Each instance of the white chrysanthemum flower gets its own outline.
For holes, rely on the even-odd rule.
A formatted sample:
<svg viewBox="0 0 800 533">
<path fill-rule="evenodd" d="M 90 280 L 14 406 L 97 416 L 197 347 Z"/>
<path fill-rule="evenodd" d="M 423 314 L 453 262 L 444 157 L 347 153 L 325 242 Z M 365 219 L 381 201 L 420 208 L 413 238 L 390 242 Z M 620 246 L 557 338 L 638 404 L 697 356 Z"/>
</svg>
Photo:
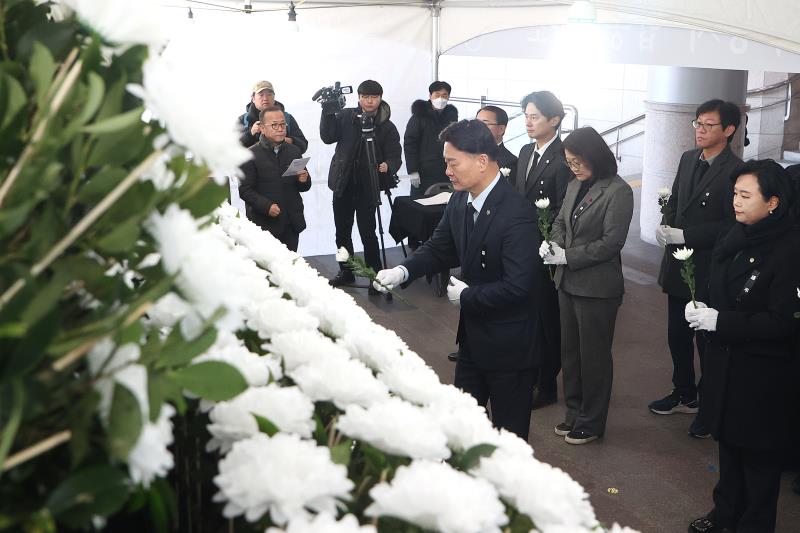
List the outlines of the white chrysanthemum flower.
<svg viewBox="0 0 800 533">
<path fill-rule="evenodd" d="M 508 518 L 495 488 L 484 480 L 475 478 L 454 469 L 449 464 L 430 461 L 414 461 L 411 465 L 399 467 L 391 483 L 382 483 L 369 490 L 373 502 L 365 511 L 366 516 L 388 516 L 395 517 L 423 528 L 448 533 L 466 533 L 501 532 L 500 527 L 507 523 Z"/>
<path fill-rule="evenodd" d="M 217 183 L 224 184 L 228 175 L 239 175 L 239 166 L 252 157 L 252 152 L 241 146 L 230 120 L 222 108 L 207 105 L 216 98 L 213 69 L 196 68 L 196 62 L 187 57 L 173 57 L 172 53 L 149 57 L 143 66 L 143 86 L 129 85 L 127 90 L 143 100 L 147 108 L 166 128 L 169 135 L 174 142 L 190 151 L 194 157 L 208 167 Z"/>
<path fill-rule="evenodd" d="M 355 516 L 351 514 L 346 515 L 337 521 L 334 517 L 327 513 L 320 513 L 311 518 L 303 516 L 296 517 L 290 520 L 285 529 L 281 529 L 272 527 L 266 530 L 266 533 L 373 533 L 377 533 L 376 527 L 369 525 L 360 525 Z"/>
<path fill-rule="evenodd" d="M 220 490 L 214 501 L 227 501 L 222 514 L 228 519 L 243 514 L 248 521 L 256 521 L 268 512 L 274 523 L 284 524 L 292 517 L 307 515 L 307 509 L 335 515 L 337 499 L 349 500 L 354 484 L 347 477 L 346 467 L 332 463 L 329 448 L 315 446 L 314 442 L 302 440 L 298 435 L 279 433 L 271 438 L 261 432 L 249 438 L 235 443 L 229 453 L 219 463 L 219 473 L 213 480 Z"/>
<path fill-rule="evenodd" d="M 667 187 L 662 187 L 657 190 L 657 195 L 662 199 L 669 199 L 670 196 L 671 198 L 672 193 L 671 188 Z"/>
<path fill-rule="evenodd" d="M 349 253 L 346 248 L 342 247 L 341 247 L 336 251 L 335 258 L 337 262 L 346 262 L 350 257 Z"/>
<path fill-rule="evenodd" d="M 305 305 L 309 311 L 320 320 L 320 329 L 325 332 L 337 338 L 341 338 L 350 331 L 356 331 L 366 327 L 371 324 L 371 319 L 364 309 L 358 306 L 353 297 L 339 289 L 328 286 L 330 292 L 323 297 L 319 296 L 309 300 Z M 328 283 L 321 279 L 324 283 Z"/>
<path fill-rule="evenodd" d="M 267 267 L 270 272 L 270 279 L 294 299 L 300 306 L 306 306 L 313 302 L 337 298 L 336 293 L 347 294 L 342 291 L 335 289 L 329 285 L 328 281 L 320 276 L 318 272 L 311 267 L 303 259 L 299 258 L 290 262 L 280 261 L 274 261 Z M 351 302 L 350 306 L 358 306 L 352 298 L 347 295 L 350 299 L 338 297 L 338 303 L 347 306 Z M 344 307 L 338 310 L 338 314 L 345 314 L 351 310 Z"/>
<path fill-rule="evenodd" d="M 492 483 L 504 499 L 522 513 L 528 515 L 542 533 L 548 533 L 552 527 L 563 526 L 571 527 L 573 531 L 579 528 L 591 529 L 597 526 L 597 520 L 587 494 L 581 486 L 561 470 L 536 460 L 531 457 L 524 457 L 498 449 L 489 457 L 481 458 L 479 464 L 471 473 Z"/>
<path fill-rule="evenodd" d="M 282 243 L 269 233 L 264 231 L 245 218 L 237 218 L 227 214 L 219 219 L 220 226 L 239 244 L 247 249 L 251 258 L 264 268 L 270 269 L 274 263 L 291 263 L 301 257 L 295 252 L 291 251 Z"/>
<path fill-rule="evenodd" d="M 348 406 L 344 414 L 338 420 L 336 426 L 338 430 L 352 438 L 365 441 L 371 445 L 389 454 L 410 457 L 414 459 L 446 459 L 452 454 L 447 447 L 447 438 L 435 418 L 425 410 L 396 398 L 391 398 L 383 402 L 375 404 L 365 409 L 356 405 Z"/>
<path fill-rule="evenodd" d="M 378 378 L 389 387 L 392 392 L 410 402 L 422 405 L 426 405 L 432 402 L 442 394 L 441 390 L 443 386 L 434 370 L 430 367 L 416 354 L 408 351 L 405 355 L 393 359 L 382 365 Z"/>
<path fill-rule="evenodd" d="M 639 533 L 638 531 L 628 527 L 623 527 L 618 524 L 619 523 L 614 523 L 612 527 L 608 530 L 608 533 Z"/>
<path fill-rule="evenodd" d="M 262 339 L 268 339 L 276 333 L 303 330 L 317 330 L 320 321 L 303 308 L 297 306 L 294 301 L 278 298 L 265 301 L 258 301 L 245 308 L 245 314 L 248 328 L 257 332 Z"/>
<path fill-rule="evenodd" d="M 186 316 L 193 314 L 192 306 L 177 294 L 173 292 L 169 292 L 157 300 L 154 305 L 149 308 L 147 312 L 148 317 L 153 326 L 158 327 L 172 327 Z"/>
<path fill-rule="evenodd" d="M 263 347 L 283 359 L 285 368 L 287 372 L 316 359 L 327 358 L 349 359 L 349 355 L 345 350 L 317 331 L 309 330 L 298 330 L 272 334 L 269 343 L 264 344 Z"/>
<path fill-rule="evenodd" d="M 80 19 L 110 42 L 120 45 L 130 45 L 143 44 L 154 47 L 159 47 L 166 42 L 167 36 L 158 4 L 155 0 L 137 0 L 135 7 L 129 2 L 125 0 L 61 0 L 65 5 L 74 10 Z"/>
<path fill-rule="evenodd" d="M 100 395 L 98 410 L 103 421 L 107 422 L 111 410 L 115 385 L 118 383 L 126 387 L 136 398 L 144 419 L 149 418 L 149 408 L 147 370 L 144 366 L 134 363 L 139 360 L 140 350 L 138 345 L 130 343 L 118 347 L 108 338 L 104 338 L 95 345 L 87 355 L 90 373 L 94 376 L 103 376 L 95 382 L 94 386 Z"/>
<path fill-rule="evenodd" d="M 148 420 L 143 424 L 141 432 L 136 443 L 129 453 L 128 460 L 129 473 L 133 482 L 148 487 L 155 478 L 164 478 L 174 465 L 173 457 L 168 448 L 173 442 L 172 424 L 170 420 L 175 413 L 175 408 L 168 404 L 162 404 L 157 422 L 153 423 Z"/>
<path fill-rule="evenodd" d="M 348 350 L 353 357 L 361 360 L 370 367 L 379 371 L 389 367 L 391 363 L 405 357 L 403 354 L 408 348 L 407 344 L 394 332 L 374 323 L 370 322 L 357 327 L 345 329 L 344 335 L 340 335 L 339 343 Z M 415 354 L 405 354 L 411 357 L 420 357 Z"/>
<path fill-rule="evenodd" d="M 502 176 L 507 177 L 510 175 L 510 168 L 506 167 L 501 167 L 499 170 Z"/>
<path fill-rule="evenodd" d="M 344 409 L 352 404 L 363 406 L 368 406 L 388 398 L 388 388 L 374 376 L 371 371 L 360 361 L 338 357 L 317 357 L 306 363 L 291 370 L 287 368 L 286 373 L 313 401 L 332 401 L 339 409 Z"/>
<path fill-rule="evenodd" d="M 549 198 L 542 198 L 535 201 L 535 206 L 539 209 L 545 209 L 549 208 L 550 204 L 550 202 Z"/>
<path fill-rule="evenodd" d="M 479 444 L 489 444 L 500 439 L 499 435 L 488 418 L 485 409 L 477 405 L 465 406 L 453 406 L 446 403 L 434 402 L 427 410 L 435 417 L 447 438 L 448 445 L 452 450 L 460 452 Z"/>
<path fill-rule="evenodd" d="M 231 400 L 217 403 L 209 414 L 210 422 L 208 429 L 212 436 L 207 446 L 208 452 L 219 448 L 222 454 L 229 452 L 233 443 L 256 434 L 259 430 L 254 414 L 263 417 L 274 424 L 281 432 L 295 433 L 305 438 L 310 438 L 315 426 L 313 418 L 314 404 L 296 387 L 281 387 L 273 383 L 264 387 L 251 387 Z"/>
<path fill-rule="evenodd" d="M 487 439 L 487 443 L 497 446 L 497 449 L 505 452 L 511 455 L 527 458 L 533 456 L 534 452 L 533 449 L 528 442 L 517 435 L 505 429 L 501 429 Z"/>
<path fill-rule="evenodd" d="M 249 387 L 257 387 L 265 385 L 269 382 L 271 373 L 273 369 L 269 362 L 269 358 L 252 353 L 245 347 L 243 342 L 230 332 L 219 331 L 217 340 L 211 348 L 203 354 L 193 359 L 193 364 L 208 361 L 219 361 L 227 363 L 237 369 L 245 379 Z M 277 377 L 273 375 L 273 379 L 278 379 L 282 376 L 279 373 Z"/>
<path fill-rule="evenodd" d="M 693 249 L 684 247 L 680 248 L 673 252 L 673 256 L 678 260 L 685 261 L 690 258 L 693 254 Z"/>
</svg>

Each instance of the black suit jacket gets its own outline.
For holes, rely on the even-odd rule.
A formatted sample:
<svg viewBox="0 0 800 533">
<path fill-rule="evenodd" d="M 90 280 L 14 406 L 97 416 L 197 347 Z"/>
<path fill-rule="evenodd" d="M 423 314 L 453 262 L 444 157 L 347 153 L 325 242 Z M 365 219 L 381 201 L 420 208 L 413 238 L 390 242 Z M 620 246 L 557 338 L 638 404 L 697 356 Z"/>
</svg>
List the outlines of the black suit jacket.
<svg viewBox="0 0 800 533">
<path fill-rule="evenodd" d="M 762 241 L 727 258 L 721 258 L 716 253 L 711 258 L 708 306 L 719 311 L 715 332 L 706 332 L 707 344 L 703 372 L 703 393 L 700 415 L 714 437 L 731 445 L 763 450 L 796 447 L 800 433 L 797 422 L 798 395 L 797 384 L 800 379 L 800 355 L 797 348 L 800 335 L 800 319 L 793 316 L 800 311 L 800 299 L 797 294 L 800 283 L 800 230 L 796 227 L 776 239 Z"/>
<path fill-rule="evenodd" d="M 468 286 L 461 294 L 457 342 L 466 343 L 476 366 L 485 369 L 508 370 L 529 368 L 537 365 L 539 355 L 537 325 L 539 295 L 542 288 L 542 263 L 538 256 L 538 248 L 541 242 L 534 209 L 518 195 L 507 181 L 500 177 L 487 198 L 475 223 L 467 246 L 465 228 L 468 192 L 454 192 L 433 235 L 403 263 L 409 273 L 409 282 L 424 275 L 461 265 L 462 279 Z"/>
<path fill-rule="evenodd" d="M 516 175 L 517 164 L 518 158 L 510 151 L 505 147 L 504 143 L 499 143 L 499 152 L 497 157 L 497 161 L 500 168 L 508 168 L 510 172 L 507 180 L 512 181 Z"/>
<path fill-rule="evenodd" d="M 702 150 L 698 149 L 687 151 L 682 155 L 672 189 L 672 195 L 663 213 L 662 224 L 684 230 L 685 244 L 666 246 L 659 274 L 659 283 L 665 293 L 688 300 L 691 295 L 680 275 L 682 264 L 671 255 L 678 248 L 683 246 L 694 249 L 695 279 L 698 290 L 704 289 L 708 282 L 708 275 L 711 253 L 718 236 L 735 222 L 732 204 L 733 185 L 730 176 L 744 164 L 727 146 L 716 158 L 699 183 L 692 184 L 693 175 Z"/>
<path fill-rule="evenodd" d="M 294 176 L 283 177 L 282 173 L 287 169 L 291 161 L 302 156 L 300 149 L 294 144 L 282 143 L 276 155 L 272 147 L 264 137 L 249 149 L 254 157 L 242 165 L 243 177 L 239 187 L 239 195 L 245 203 L 247 217 L 253 222 L 277 237 L 281 237 L 286 225 L 290 225 L 298 234 L 306 228 L 306 222 L 304 216 L 304 205 L 300 193 L 310 190 L 311 178 L 302 183 Z M 268 217 L 268 211 L 275 202 L 281 211 L 278 217 Z"/>
<path fill-rule="evenodd" d="M 535 167 L 531 169 L 530 176 L 526 176 L 527 167 L 535 150 L 535 143 L 531 143 L 522 147 L 517 165 L 517 169 L 513 183 L 516 189 L 532 203 L 539 199 L 550 198 L 550 208 L 553 214 L 553 219 L 557 216 L 564 198 L 568 184 L 574 176 L 565 163 L 563 142 L 557 137 L 546 150 Z"/>
</svg>

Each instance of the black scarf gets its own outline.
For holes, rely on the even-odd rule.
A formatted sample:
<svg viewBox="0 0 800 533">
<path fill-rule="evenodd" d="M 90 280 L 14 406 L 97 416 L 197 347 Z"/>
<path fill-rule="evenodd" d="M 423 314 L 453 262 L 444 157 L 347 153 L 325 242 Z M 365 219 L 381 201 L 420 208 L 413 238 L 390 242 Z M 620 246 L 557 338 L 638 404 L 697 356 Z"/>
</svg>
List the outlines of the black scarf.
<svg viewBox="0 0 800 533">
<path fill-rule="evenodd" d="M 717 260 L 723 260 L 733 256 L 743 250 L 769 243 L 777 239 L 792 229 L 793 222 L 789 216 L 779 216 L 770 215 L 750 226 L 737 222 L 730 229 L 715 248 L 714 255 Z M 785 215 L 785 211 L 780 214 Z"/>
</svg>

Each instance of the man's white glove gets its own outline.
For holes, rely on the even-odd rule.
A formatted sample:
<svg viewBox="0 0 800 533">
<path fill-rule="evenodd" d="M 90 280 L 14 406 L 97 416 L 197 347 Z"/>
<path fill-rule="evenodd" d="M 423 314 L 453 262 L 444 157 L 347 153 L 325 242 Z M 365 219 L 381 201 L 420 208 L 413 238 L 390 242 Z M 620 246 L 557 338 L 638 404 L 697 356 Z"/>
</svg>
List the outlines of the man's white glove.
<svg viewBox="0 0 800 533">
<path fill-rule="evenodd" d="M 543 258 L 547 255 L 551 253 L 551 246 L 549 242 L 543 240 L 541 246 L 540 244 L 539 253 L 540 257 Z"/>
<path fill-rule="evenodd" d="M 421 181 L 420 176 L 418 172 L 413 172 L 408 175 L 410 179 L 411 185 L 417 187 L 420 185 Z"/>
<path fill-rule="evenodd" d="M 717 320 L 719 313 L 716 309 L 710 308 L 703 302 L 696 302 L 697 309 L 694 303 L 690 301 L 685 308 L 685 318 L 689 323 L 690 327 L 696 330 L 716 331 Z"/>
<path fill-rule="evenodd" d="M 664 225 L 659 225 L 656 230 L 656 239 L 659 245 L 663 246 L 670 245 L 676 245 L 685 244 L 684 234 L 683 230 Z"/>
<path fill-rule="evenodd" d="M 385 269 L 381 270 L 377 273 L 375 281 L 373 283 L 373 287 L 380 292 L 387 292 L 387 289 L 392 289 L 396 286 L 400 285 L 406 280 L 407 272 L 405 269 L 398 266 L 390 269 Z"/>
<path fill-rule="evenodd" d="M 565 250 L 557 244 L 553 242 L 548 244 L 550 244 L 552 251 L 543 257 L 544 263 L 550 265 L 566 265 L 567 261 L 566 257 Z"/>
<path fill-rule="evenodd" d="M 447 295 L 450 301 L 454 305 L 460 305 L 460 296 L 463 290 L 469 286 L 462 281 L 450 275 L 449 282 L 447 289 Z"/>
</svg>

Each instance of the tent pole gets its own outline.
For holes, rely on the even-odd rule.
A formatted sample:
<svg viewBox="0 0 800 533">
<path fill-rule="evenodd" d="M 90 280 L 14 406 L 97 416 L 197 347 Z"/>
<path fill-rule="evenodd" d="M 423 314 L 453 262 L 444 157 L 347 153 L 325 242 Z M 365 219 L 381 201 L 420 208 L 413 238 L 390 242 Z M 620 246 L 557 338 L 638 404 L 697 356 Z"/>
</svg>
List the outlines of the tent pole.
<svg viewBox="0 0 800 533">
<path fill-rule="evenodd" d="M 440 0 L 433 0 L 430 9 L 431 15 L 432 29 L 431 52 L 431 75 L 432 81 L 438 80 L 439 68 L 440 26 L 440 15 L 441 11 Z"/>
</svg>

